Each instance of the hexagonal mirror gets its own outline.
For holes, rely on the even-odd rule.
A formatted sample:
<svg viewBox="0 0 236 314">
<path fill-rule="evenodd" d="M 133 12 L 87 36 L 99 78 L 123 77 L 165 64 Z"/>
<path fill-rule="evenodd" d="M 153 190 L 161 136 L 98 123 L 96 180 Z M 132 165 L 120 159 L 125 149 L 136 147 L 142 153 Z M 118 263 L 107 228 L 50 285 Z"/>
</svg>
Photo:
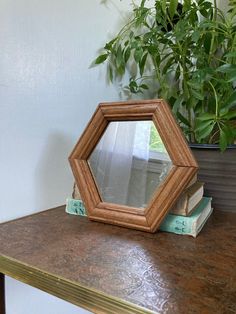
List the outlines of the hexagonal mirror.
<svg viewBox="0 0 236 314">
<path fill-rule="evenodd" d="M 97 221 L 150 232 L 155 232 L 165 216 L 197 172 L 198 166 L 174 117 L 167 103 L 159 98 L 155 100 L 149 100 L 109 103 L 103 103 L 99 105 L 74 148 L 69 158 L 72 170 L 83 201 L 85 205 L 89 219 Z"/>
<path fill-rule="evenodd" d="M 155 191 L 163 182 L 169 173 L 172 167 L 172 162 L 167 152 L 164 144 L 153 122 L 154 121 L 120 121 L 116 122 L 110 122 L 100 140 L 93 151 L 88 160 L 93 175 L 102 200 L 105 202 L 141 208 L 145 208 L 153 196 Z"/>
</svg>

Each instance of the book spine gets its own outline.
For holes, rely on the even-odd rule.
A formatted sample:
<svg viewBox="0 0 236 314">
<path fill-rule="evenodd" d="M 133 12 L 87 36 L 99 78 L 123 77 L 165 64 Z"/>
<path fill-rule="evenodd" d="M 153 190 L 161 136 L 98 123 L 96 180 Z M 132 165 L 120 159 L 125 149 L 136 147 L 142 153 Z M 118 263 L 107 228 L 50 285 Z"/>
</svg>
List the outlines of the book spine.
<svg viewBox="0 0 236 314">
<path fill-rule="evenodd" d="M 184 217 L 180 216 L 168 215 L 161 224 L 159 228 L 159 230 L 173 233 L 180 234 L 187 234 L 192 235 L 193 232 L 192 227 L 192 221 L 190 220 L 186 220 Z"/>
<path fill-rule="evenodd" d="M 201 213 L 211 201 L 211 198 L 205 197 L 203 197 L 200 203 L 196 209 L 194 210 L 194 214 L 188 217 L 183 216 L 179 216 L 170 214 L 165 217 L 159 228 L 160 230 L 174 233 L 179 234 L 184 234 L 191 235 L 195 237 L 197 232 L 197 221 Z"/>
<path fill-rule="evenodd" d="M 77 199 L 66 198 L 66 212 L 69 214 L 71 214 L 83 216 L 87 216 L 85 207 L 84 206 L 82 201 Z"/>
</svg>

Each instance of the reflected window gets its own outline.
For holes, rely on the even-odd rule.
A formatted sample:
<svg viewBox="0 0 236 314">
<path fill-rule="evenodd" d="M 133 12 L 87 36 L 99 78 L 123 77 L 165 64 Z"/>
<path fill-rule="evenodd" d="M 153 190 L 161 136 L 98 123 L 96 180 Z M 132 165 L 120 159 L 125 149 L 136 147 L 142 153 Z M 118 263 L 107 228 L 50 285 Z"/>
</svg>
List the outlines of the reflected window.
<svg viewBox="0 0 236 314">
<path fill-rule="evenodd" d="M 160 136 L 153 122 L 151 121 L 121 121 L 117 122 L 110 122 L 103 135 L 90 156 L 88 161 L 102 201 L 118 204 L 127 205 L 132 207 L 145 208 L 152 198 L 155 192 L 164 181 L 172 167 L 172 163 Z"/>
</svg>

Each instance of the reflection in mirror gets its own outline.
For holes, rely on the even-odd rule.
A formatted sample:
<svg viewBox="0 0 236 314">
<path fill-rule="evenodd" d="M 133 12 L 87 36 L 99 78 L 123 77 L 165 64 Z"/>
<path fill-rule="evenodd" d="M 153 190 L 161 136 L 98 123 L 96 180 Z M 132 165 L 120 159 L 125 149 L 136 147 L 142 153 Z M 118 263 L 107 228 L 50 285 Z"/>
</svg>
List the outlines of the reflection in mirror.
<svg viewBox="0 0 236 314">
<path fill-rule="evenodd" d="M 162 184 L 172 167 L 172 163 L 153 121 L 121 121 L 119 122 L 110 122 L 101 139 L 90 156 L 88 160 L 95 181 L 101 197 L 102 201 L 112 203 L 131 206 L 132 207 L 145 208 L 156 190 Z"/>
</svg>

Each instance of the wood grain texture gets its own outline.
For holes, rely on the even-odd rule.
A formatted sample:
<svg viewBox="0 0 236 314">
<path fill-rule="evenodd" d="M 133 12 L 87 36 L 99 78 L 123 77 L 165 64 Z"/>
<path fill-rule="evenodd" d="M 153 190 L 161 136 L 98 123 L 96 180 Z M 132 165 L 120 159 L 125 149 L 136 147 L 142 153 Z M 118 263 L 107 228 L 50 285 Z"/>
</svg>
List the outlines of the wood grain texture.
<svg viewBox="0 0 236 314">
<path fill-rule="evenodd" d="M 159 133 L 161 136 L 172 161 L 176 166 L 190 167 L 194 167 L 198 168 L 197 163 L 191 151 L 183 134 L 172 113 L 170 108 L 167 103 L 163 100 L 156 108 L 153 118 L 153 120 Z"/>
<path fill-rule="evenodd" d="M 65 213 L 65 208 L 61 207 L 0 225 L 0 272 L 41 289 L 82 307 L 88 309 L 94 313 L 125 313 L 189 314 L 193 313 L 220 314 L 232 314 L 236 312 L 236 214 L 215 211 L 197 238 L 182 236 L 161 232 L 153 234 L 90 221 L 85 217 L 69 215 Z"/>
<path fill-rule="evenodd" d="M 156 109 L 156 106 L 160 104 L 161 100 L 145 101 L 146 102 L 134 100 L 136 101 L 121 102 L 111 103 L 103 103 L 99 105 L 103 114 L 105 118 L 106 119 L 110 121 L 124 121 L 147 120 L 151 120 L 152 116 Z"/>
<path fill-rule="evenodd" d="M 76 159 L 81 159 L 86 160 L 89 156 L 98 142 L 105 130 L 109 122 L 105 119 L 100 108 L 101 107 L 98 107 L 88 124 L 78 141 L 74 149 L 70 155 L 69 157 L 69 161 L 72 161 Z"/>
<path fill-rule="evenodd" d="M 197 164 L 191 152 L 181 131 L 176 122 L 168 105 L 162 99 L 151 100 L 108 103 L 101 103 L 98 107 L 89 123 L 72 152 L 69 158 L 70 164 L 83 201 L 87 210 L 88 217 L 92 220 L 123 226 L 150 232 L 155 232 L 169 210 L 184 190 L 197 171 Z M 136 120 L 152 120 L 156 127 L 169 154 L 173 164 L 173 169 L 161 185 L 148 205 L 144 210 L 137 208 L 125 206 L 120 206 L 120 208 L 115 204 L 110 204 L 103 202 L 88 163 L 88 158 L 96 146 L 99 140 L 103 134 L 109 122 L 114 121 L 134 121 Z"/>
<path fill-rule="evenodd" d="M 6 313 L 5 310 L 5 277 L 3 273 L 0 273 L 0 314 L 4 314 Z"/>
</svg>

